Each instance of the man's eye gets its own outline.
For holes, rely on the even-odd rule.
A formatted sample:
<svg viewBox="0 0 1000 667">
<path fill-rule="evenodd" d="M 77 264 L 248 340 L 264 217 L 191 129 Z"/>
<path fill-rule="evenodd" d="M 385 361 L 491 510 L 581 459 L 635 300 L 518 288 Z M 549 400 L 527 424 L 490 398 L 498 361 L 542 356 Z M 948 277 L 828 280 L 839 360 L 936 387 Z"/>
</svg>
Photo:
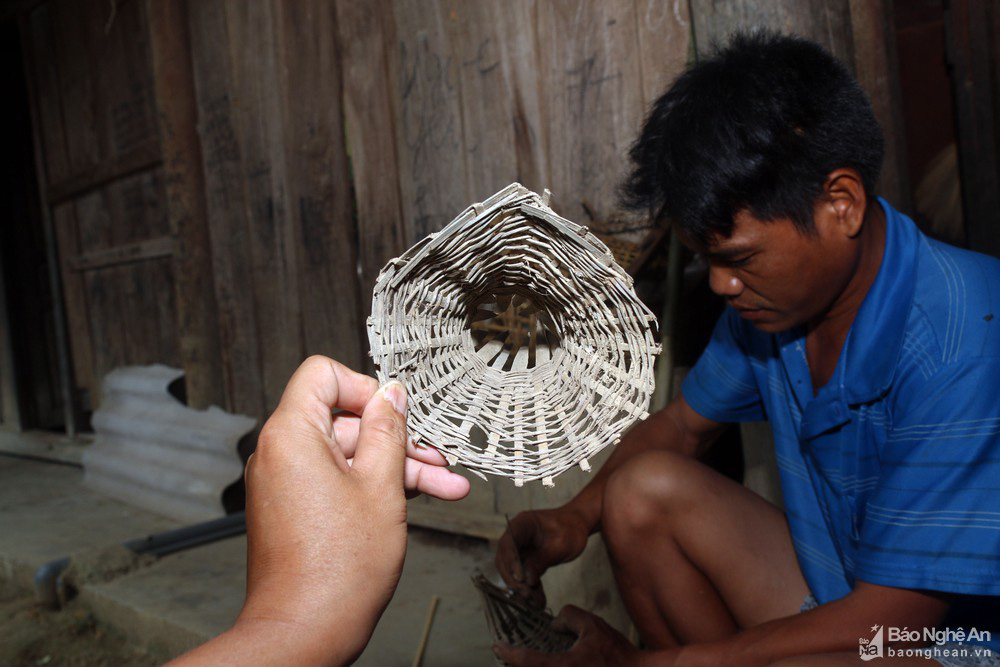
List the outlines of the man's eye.
<svg viewBox="0 0 1000 667">
<path fill-rule="evenodd" d="M 727 266 L 731 268 L 739 268 L 747 265 L 752 257 L 752 254 L 744 257 L 731 259 L 726 262 Z"/>
</svg>

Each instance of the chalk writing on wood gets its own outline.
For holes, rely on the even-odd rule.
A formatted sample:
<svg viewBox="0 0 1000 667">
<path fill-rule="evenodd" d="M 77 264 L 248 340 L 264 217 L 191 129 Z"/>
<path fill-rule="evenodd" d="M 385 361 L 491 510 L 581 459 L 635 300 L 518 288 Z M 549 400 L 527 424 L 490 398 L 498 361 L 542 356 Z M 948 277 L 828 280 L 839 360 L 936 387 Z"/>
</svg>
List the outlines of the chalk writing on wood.
<svg viewBox="0 0 1000 667">
<path fill-rule="evenodd" d="M 621 97 L 623 78 L 622 71 L 609 68 L 608 63 L 593 52 L 566 69 L 567 110 L 573 127 L 587 127 L 589 117 L 602 117 L 614 110 L 607 108 Z M 577 142 L 571 144 L 571 164 L 576 165 L 578 177 L 575 182 L 578 192 L 585 193 L 604 182 L 608 165 L 606 160 L 614 155 L 613 136 L 582 132 Z"/>
<path fill-rule="evenodd" d="M 439 54 L 432 46 L 426 34 L 418 34 L 416 42 L 400 41 L 398 55 L 400 103 L 400 131 L 404 152 L 413 182 L 411 193 L 411 211 L 415 235 L 419 238 L 442 227 L 463 206 L 464 192 L 461 164 L 457 158 L 462 152 L 461 119 L 457 111 L 459 98 L 458 65 L 452 56 Z"/>
<path fill-rule="evenodd" d="M 416 171 L 419 167 L 434 158 L 433 154 L 442 148 L 457 148 L 459 144 L 456 119 L 451 113 L 440 113 L 457 93 L 456 76 L 453 59 L 449 56 L 442 56 L 430 50 L 426 40 L 414 48 L 400 41 L 400 63 L 403 110 L 403 138 L 411 153 L 412 168 Z"/>
<path fill-rule="evenodd" d="M 145 85 L 138 83 L 133 83 L 130 87 L 130 94 L 128 98 L 114 104 L 110 110 L 113 148 L 115 155 L 120 155 L 140 147 L 152 137 L 155 137 L 155 130 L 152 125 L 149 109 L 150 102 L 149 93 Z"/>
<path fill-rule="evenodd" d="M 222 94 L 205 102 L 202 106 L 203 118 L 201 125 L 203 141 L 203 157 L 209 177 L 208 181 L 210 196 L 216 200 L 218 206 L 228 207 L 238 203 L 230 199 L 231 191 L 235 184 L 240 163 L 240 150 L 231 118 L 229 95 Z"/>
</svg>

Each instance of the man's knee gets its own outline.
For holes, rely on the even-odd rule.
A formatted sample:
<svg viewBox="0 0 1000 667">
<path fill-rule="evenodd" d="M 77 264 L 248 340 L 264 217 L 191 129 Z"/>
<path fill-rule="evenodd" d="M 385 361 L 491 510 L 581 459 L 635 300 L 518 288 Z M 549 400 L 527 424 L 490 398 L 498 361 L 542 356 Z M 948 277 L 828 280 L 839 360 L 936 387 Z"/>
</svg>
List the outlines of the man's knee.
<svg viewBox="0 0 1000 667">
<path fill-rule="evenodd" d="M 634 457 L 613 473 L 606 484 L 602 506 L 602 527 L 606 538 L 611 540 L 656 526 L 662 527 L 689 503 L 694 502 L 700 486 L 695 482 L 703 465 L 688 457 L 670 452 L 644 452 Z"/>
</svg>

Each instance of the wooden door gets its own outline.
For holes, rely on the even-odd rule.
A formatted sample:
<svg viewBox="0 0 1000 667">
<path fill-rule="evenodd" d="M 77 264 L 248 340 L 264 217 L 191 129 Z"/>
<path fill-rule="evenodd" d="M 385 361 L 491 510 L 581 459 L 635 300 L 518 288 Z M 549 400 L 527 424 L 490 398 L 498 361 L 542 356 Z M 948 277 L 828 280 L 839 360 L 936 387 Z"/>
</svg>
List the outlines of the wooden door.
<svg viewBox="0 0 1000 667">
<path fill-rule="evenodd" d="M 100 379 L 118 365 L 154 363 L 178 364 L 172 268 L 173 243 L 164 198 L 164 187 L 152 89 L 147 31 L 142 3 L 131 0 L 109 4 L 98 0 L 52 0 L 37 5 L 22 17 L 21 31 L 42 164 L 40 168 L 43 203 L 53 220 L 75 382 L 83 392 L 83 408 L 96 407 L 100 399 Z"/>
</svg>

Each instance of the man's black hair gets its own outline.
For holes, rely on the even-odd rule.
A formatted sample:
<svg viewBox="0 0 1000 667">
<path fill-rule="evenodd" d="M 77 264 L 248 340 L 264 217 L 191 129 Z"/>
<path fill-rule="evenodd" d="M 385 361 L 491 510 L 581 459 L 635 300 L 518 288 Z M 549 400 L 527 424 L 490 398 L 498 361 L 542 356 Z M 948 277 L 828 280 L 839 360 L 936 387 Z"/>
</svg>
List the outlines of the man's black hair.
<svg viewBox="0 0 1000 667">
<path fill-rule="evenodd" d="M 656 101 L 630 154 L 634 169 L 621 188 L 622 203 L 630 209 L 646 209 L 679 225 L 682 232 L 702 243 L 731 236 L 734 214 L 745 209 L 761 221 L 788 217 L 805 233 L 814 232 L 814 206 L 827 175 L 837 168 L 850 167 L 859 172 L 867 194 L 872 197 L 883 159 L 884 139 L 867 98 L 848 69 L 819 45 L 803 39 L 761 31 L 735 34 L 726 46 L 690 68 Z"/>
</svg>

